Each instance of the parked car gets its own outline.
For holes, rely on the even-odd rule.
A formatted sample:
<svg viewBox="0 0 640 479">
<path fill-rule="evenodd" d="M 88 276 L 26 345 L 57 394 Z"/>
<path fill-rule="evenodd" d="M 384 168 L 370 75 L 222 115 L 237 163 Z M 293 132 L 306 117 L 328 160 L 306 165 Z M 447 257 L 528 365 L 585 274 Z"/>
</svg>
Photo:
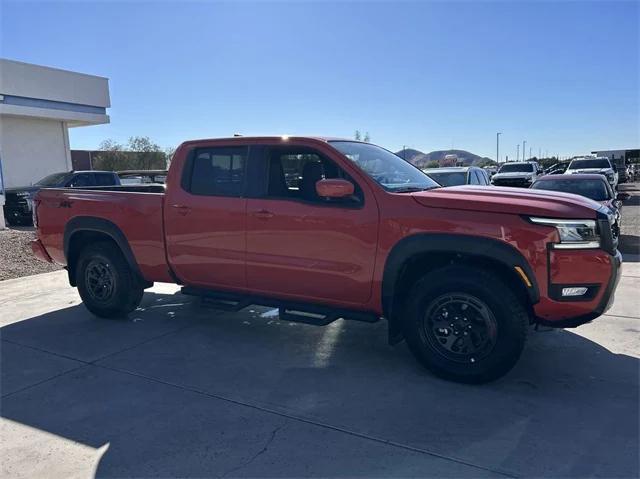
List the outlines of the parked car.
<svg viewBox="0 0 640 479">
<path fill-rule="evenodd" d="M 149 184 L 151 183 L 162 184 L 166 183 L 167 170 L 126 170 L 117 172 L 122 185 Z"/>
<path fill-rule="evenodd" d="M 445 167 L 441 168 L 431 168 L 421 170 L 442 186 L 456 186 L 468 184 L 485 186 L 490 185 L 490 180 L 489 175 L 484 169 L 477 167 Z"/>
<path fill-rule="evenodd" d="M 78 187 L 95 186 L 111 186 L 120 185 L 119 177 L 113 172 L 105 171 L 72 171 L 68 172 L 55 173 L 47 176 L 38 181 L 34 184 L 29 186 L 9 188 L 5 189 L 5 204 L 3 208 L 6 222 L 10 225 L 14 225 L 23 224 L 28 225 L 32 223 L 32 202 L 35 195 L 42 188 Z"/>
<path fill-rule="evenodd" d="M 604 158 L 579 158 L 572 160 L 564 174 L 566 175 L 573 174 L 599 174 L 605 176 L 608 182 L 614 191 L 616 190 L 618 183 L 618 174 L 615 165 L 612 165 L 608 158 L 602 157 Z"/>
<path fill-rule="evenodd" d="M 502 165 L 496 174 L 491 179 L 492 184 L 496 186 L 526 187 L 527 188 L 539 177 L 539 168 L 536 162 L 510 162 Z"/>
<path fill-rule="evenodd" d="M 426 174 L 386 149 L 364 142 L 305 137 L 236 137 L 225 139 L 188 141 L 178 147 L 170 167 L 166 189 L 161 185 L 123 186 L 114 191 L 89 188 L 82 190 L 44 189 L 36 197 L 37 239 L 31 245 L 36 257 L 65 266 L 86 307 L 97 316 L 109 318 L 127 315 L 139 305 L 144 290 L 157 282 L 177 282 L 185 294 L 199 296 L 222 308 L 238 310 L 252 303 L 279 307 L 280 319 L 323 326 L 339 318 L 372 322 L 386 318 L 391 345 L 405 339 L 416 358 L 437 375 L 456 381 L 478 383 L 497 379 L 512 368 L 522 352 L 530 323 L 573 328 L 594 319 L 609 309 L 620 274 L 621 257 L 612 228 L 615 219 L 611 210 L 584 197 L 536 190 L 466 186 L 442 188 Z M 286 180 L 285 169 L 298 172 L 292 182 Z"/>
<path fill-rule="evenodd" d="M 629 193 L 615 193 L 606 179 L 603 175 L 595 174 L 572 174 L 574 175 L 551 176 L 547 175 L 539 178 L 530 188 L 549 191 L 556 191 L 580 195 L 591 199 L 607 207 L 613 211 L 615 215 L 615 222 L 613 227 L 614 237 L 619 235 L 621 224 L 621 215 L 620 211 L 623 201 L 630 198 Z"/>
</svg>

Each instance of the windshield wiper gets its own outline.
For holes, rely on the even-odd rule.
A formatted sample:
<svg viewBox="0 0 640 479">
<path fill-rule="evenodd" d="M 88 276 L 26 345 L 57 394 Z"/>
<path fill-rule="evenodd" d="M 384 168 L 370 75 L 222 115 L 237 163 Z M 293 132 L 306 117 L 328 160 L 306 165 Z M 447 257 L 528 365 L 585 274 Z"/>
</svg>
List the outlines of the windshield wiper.
<svg viewBox="0 0 640 479">
<path fill-rule="evenodd" d="M 430 187 L 407 187 L 395 189 L 392 190 L 393 193 L 406 193 L 424 191 L 440 187 L 438 186 L 434 186 Z"/>
</svg>

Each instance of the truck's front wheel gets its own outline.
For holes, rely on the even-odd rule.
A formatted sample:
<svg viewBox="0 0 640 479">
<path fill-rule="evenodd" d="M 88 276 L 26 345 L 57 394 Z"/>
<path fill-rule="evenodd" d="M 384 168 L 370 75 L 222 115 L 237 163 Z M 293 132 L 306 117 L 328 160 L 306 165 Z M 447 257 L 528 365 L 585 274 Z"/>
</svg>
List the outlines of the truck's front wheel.
<svg viewBox="0 0 640 479">
<path fill-rule="evenodd" d="M 139 304 L 144 292 L 143 286 L 131 269 L 117 246 L 111 242 L 105 241 L 89 245 L 82 250 L 76 264 L 76 278 L 79 293 L 87 309 L 97 316 L 106 318 L 121 317 L 134 310 Z"/>
<path fill-rule="evenodd" d="M 404 335 L 412 352 L 423 365 L 440 377 L 466 383 L 482 383 L 494 380 L 504 375 L 515 365 L 524 347 L 529 321 L 527 310 L 513 292 L 495 275 L 480 269 L 450 266 L 426 274 L 413 286 L 404 310 L 403 325 Z"/>
</svg>

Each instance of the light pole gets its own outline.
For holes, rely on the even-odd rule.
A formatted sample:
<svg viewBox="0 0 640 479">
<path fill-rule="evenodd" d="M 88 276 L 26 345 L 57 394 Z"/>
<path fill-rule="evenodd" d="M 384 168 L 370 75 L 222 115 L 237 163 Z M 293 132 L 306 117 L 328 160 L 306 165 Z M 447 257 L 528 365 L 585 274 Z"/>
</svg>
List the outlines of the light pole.
<svg viewBox="0 0 640 479">
<path fill-rule="evenodd" d="M 519 161 L 519 156 L 520 146 L 518 143 L 517 148 L 517 152 L 516 161 Z"/>
<path fill-rule="evenodd" d="M 523 150 L 522 148 L 523 161 L 525 161 L 526 149 L 526 140 L 523 140 Z"/>
<path fill-rule="evenodd" d="M 503 133 L 501 132 L 497 132 L 496 135 L 496 163 L 499 168 L 499 136 Z"/>
</svg>

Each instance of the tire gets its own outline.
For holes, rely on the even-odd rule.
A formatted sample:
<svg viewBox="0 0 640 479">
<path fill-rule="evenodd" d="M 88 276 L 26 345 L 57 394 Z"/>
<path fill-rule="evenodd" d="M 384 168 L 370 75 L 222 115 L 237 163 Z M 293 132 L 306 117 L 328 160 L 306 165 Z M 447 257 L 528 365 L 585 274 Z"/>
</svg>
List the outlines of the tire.
<svg viewBox="0 0 640 479">
<path fill-rule="evenodd" d="M 132 270 L 118 247 L 113 243 L 106 241 L 88 245 L 81 252 L 76 265 L 76 278 L 78 290 L 85 306 L 90 312 L 99 317 L 108 318 L 124 317 L 139 305 L 144 292 L 142 283 Z"/>
<path fill-rule="evenodd" d="M 486 383 L 502 377 L 516 364 L 523 350 L 529 326 L 529 316 L 527 309 L 511 290 L 494 274 L 480 269 L 458 266 L 448 266 L 426 274 L 413 285 L 405 304 L 402 322 L 404 336 L 413 355 L 428 369 L 441 378 L 464 383 Z"/>
</svg>

